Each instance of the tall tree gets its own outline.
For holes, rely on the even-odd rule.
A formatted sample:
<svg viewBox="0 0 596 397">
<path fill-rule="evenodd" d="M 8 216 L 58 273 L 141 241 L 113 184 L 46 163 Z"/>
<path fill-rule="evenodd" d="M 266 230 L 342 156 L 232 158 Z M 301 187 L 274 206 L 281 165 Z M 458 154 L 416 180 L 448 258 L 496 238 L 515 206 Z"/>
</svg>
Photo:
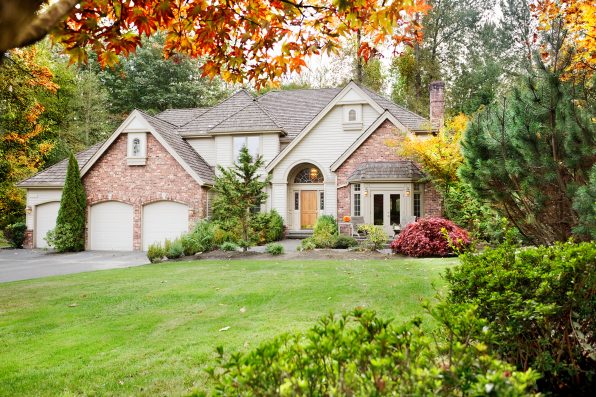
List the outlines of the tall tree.
<svg viewBox="0 0 596 397">
<path fill-rule="evenodd" d="M 163 49 L 165 34 L 158 34 L 143 41 L 143 47 L 129 57 L 120 57 L 120 63 L 114 67 L 102 70 L 96 62 L 92 68 L 108 91 L 111 105 L 111 111 L 115 114 L 125 114 L 137 108 L 150 113 L 155 113 L 170 108 L 184 108 L 210 106 L 224 97 L 227 93 L 220 79 L 210 79 L 201 77 L 201 62 L 183 55 L 174 55 L 168 59 L 164 58 Z"/>
<path fill-rule="evenodd" d="M 128 55 L 139 46 L 141 34 L 151 35 L 160 30 L 167 31 L 165 50 L 169 56 L 177 51 L 195 58 L 206 57 L 202 72 L 212 77 L 218 75 L 227 81 L 238 83 L 249 81 L 254 83 L 257 89 L 286 73 L 300 71 L 305 65 L 305 57 L 339 49 L 342 39 L 361 29 L 362 40 L 359 52 L 366 60 L 384 44 L 393 45 L 417 39 L 419 26 L 409 17 L 427 9 L 423 0 L 388 0 L 381 4 L 376 0 L 337 1 L 305 0 L 241 0 L 231 2 L 227 0 L 197 1 L 157 0 L 116 1 L 96 0 L 55 0 L 45 9 L 48 0 L 6 0 L 2 5 L 0 19 L 0 54 L 8 49 L 33 43 L 41 39 L 52 29 L 54 38 L 65 46 L 66 51 L 74 61 L 86 61 L 88 47 L 96 52 L 102 65 L 114 65 L 118 60 L 118 54 Z M 67 17 L 63 23 L 57 24 L 62 17 Z"/>
<path fill-rule="evenodd" d="M 219 174 L 216 178 L 213 189 L 216 194 L 213 205 L 214 217 L 223 221 L 234 220 L 240 225 L 242 237 L 241 245 L 244 251 L 253 243 L 250 233 L 250 228 L 252 216 L 252 210 L 264 203 L 268 196 L 265 190 L 271 179 L 271 175 L 263 178 L 260 173 L 265 164 L 261 154 L 254 157 L 250 154 L 245 145 L 240 152 L 239 157 L 231 168 L 218 167 Z"/>
</svg>

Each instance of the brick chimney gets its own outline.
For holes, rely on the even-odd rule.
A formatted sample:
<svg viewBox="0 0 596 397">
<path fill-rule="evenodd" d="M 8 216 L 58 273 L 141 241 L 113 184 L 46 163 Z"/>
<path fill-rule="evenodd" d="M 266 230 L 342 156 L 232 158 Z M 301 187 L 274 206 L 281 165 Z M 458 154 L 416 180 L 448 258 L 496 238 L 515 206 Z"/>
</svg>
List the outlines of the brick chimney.
<svg viewBox="0 0 596 397">
<path fill-rule="evenodd" d="M 438 129 L 442 127 L 444 122 L 444 93 L 445 83 L 442 81 L 435 81 L 430 83 L 429 87 L 430 95 L 430 121 L 433 129 Z"/>
</svg>

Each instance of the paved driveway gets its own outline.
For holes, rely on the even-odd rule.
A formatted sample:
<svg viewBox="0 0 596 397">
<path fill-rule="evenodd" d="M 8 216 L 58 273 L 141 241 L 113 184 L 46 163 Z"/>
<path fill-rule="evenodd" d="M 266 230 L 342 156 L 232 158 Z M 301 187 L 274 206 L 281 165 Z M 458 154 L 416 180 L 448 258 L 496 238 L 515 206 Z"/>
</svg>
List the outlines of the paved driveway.
<svg viewBox="0 0 596 397">
<path fill-rule="evenodd" d="M 11 249 L 0 249 L 0 282 L 29 279 L 55 275 L 60 275 L 107 269 L 122 268 L 141 265 L 149 262 L 144 252 L 122 252 L 88 251 L 72 253 L 57 254 L 43 250 Z"/>
</svg>

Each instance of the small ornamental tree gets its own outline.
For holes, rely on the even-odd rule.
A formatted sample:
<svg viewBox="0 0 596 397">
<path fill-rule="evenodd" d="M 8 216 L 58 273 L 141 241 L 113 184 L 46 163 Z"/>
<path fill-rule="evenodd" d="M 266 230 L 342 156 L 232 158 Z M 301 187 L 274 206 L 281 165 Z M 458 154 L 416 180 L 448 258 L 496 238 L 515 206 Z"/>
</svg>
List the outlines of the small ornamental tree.
<svg viewBox="0 0 596 397">
<path fill-rule="evenodd" d="M 264 203 L 268 196 L 264 189 L 269 184 L 271 177 L 261 178 L 259 171 L 264 165 L 263 156 L 252 157 L 245 145 L 241 150 L 237 161 L 232 167 L 226 168 L 218 166 L 219 175 L 215 179 L 214 190 L 216 194 L 213 205 L 215 220 L 235 221 L 241 228 L 241 244 L 245 252 L 253 242 L 250 234 L 252 215 L 252 210 Z"/>
<path fill-rule="evenodd" d="M 416 257 L 435 256 L 444 256 L 453 254 L 457 251 L 466 249 L 470 244 L 470 240 L 467 231 L 459 227 L 449 220 L 441 218 L 423 218 L 418 221 L 408 225 L 390 245 L 394 253 Z"/>
<path fill-rule="evenodd" d="M 85 237 L 86 203 L 86 193 L 81 180 L 78 163 L 74 155 L 72 153 L 69 158 L 68 167 L 55 229 L 48 232 L 47 240 L 50 245 L 60 252 L 75 252 L 84 250 Z"/>
</svg>

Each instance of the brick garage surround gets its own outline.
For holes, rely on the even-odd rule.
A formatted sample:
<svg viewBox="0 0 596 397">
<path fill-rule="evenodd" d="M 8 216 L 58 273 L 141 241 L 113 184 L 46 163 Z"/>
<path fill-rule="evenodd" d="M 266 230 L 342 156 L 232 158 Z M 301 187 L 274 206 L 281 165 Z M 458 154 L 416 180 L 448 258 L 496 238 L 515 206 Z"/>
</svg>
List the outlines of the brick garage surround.
<svg viewBox="0 0 596 397">
<path fill-rule="evenodd" d="M 388 146 L 388 141 L 397 145 L 405 138 L 398 134 L 395 126 L 390 121 L 386 121 L 381 125 L 367 138 L 336 171 L 337 179 L 337 185 L 345 187 L 338 188 L 337 197 L 338 219 L 351 215 L 351 185 L 344 186 L 348 183 L 348 178 L 361 163 L 374 161 L 378 162 L 385 161 L 412 160 L 405 157 L 397 156 L 395 147 Z M 425 187 L 423 197 L 423 210 L 424 216 L 442 216 L 441 197 L 434 187 L 429 183 L 425 183 Z"/>
<path fill-rule="evenodd" d="M 83 181 L 87 194 L 87 214 L 92 204 L 107 201 L 118 201 L 133 205 L 134 216 L 133 221 L 133 246 L 135 250 L 140 250 L 142 245 L 141 236 L 141 215 L 143 206 L 152 202 L 168 200 L 189 205 L 189 224 L 191 228 L 197 220 L 206 217 L 207 199 L 207 189 L 200 186 L 151 134 L 147 132 L 147 160 L 144 166 L 127 166 L 127 134 L 121 134 L 83 177 Z"/>
</svg>

